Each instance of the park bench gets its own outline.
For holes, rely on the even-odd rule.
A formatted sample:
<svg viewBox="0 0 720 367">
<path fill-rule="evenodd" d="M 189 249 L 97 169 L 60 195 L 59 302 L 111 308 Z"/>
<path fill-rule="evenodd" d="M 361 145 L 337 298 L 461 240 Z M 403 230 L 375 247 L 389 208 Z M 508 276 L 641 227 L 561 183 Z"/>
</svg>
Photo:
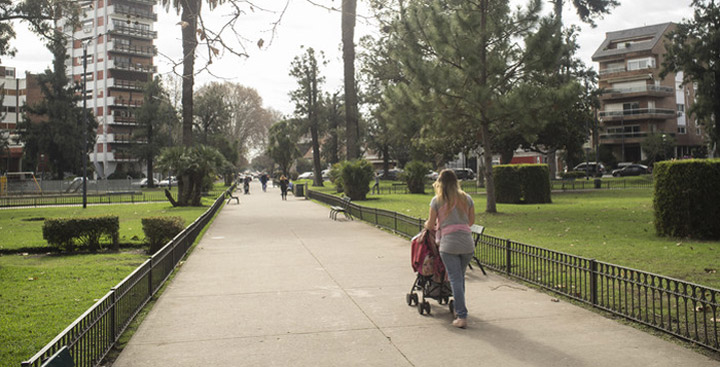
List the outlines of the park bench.
<svg viewBox="0 0 720 367">
<path fill-rule="evenodd" d="M 42 365 L 41 367 L 74 367 L 74 361 L 67 346 L 64 346 L 46 361 Z"/>
<path fill-rule="evenodd" d="M 484 231 L 485 228 L 486 227 L 474 224 L 471 227 L 471 232 L 474 238 L 474 247 L 477 249 L 478 244 L 481 236 Z M 483 274 L 487 275 L 484 269 L 479 260 L 475 254 L 473 254 L 473 260 L 475 260 L 477 264 L 480 268 Z M 472 265 L 470 263 L 469 265 L 470 269 L 472 269 Z"/>
<path fill-rule="evenodd" d="M 337 220 L 338 213 L 343 213 L 347 219 L 353 220 L 352 216 L 349 209 L 349 205 L 351 201 L 351 197 L 344 197 L 340 206 L 331 206 L 329 217 L 333 219 L 333 220 Z"/>
<path fill-rule="evenodd" d="M 232 193 L 233 192 L 228 192 L 227 195 L 228 199 L 226 203 L 227 204 L 228 204 L 234 199 L 238 205 L 239 203 L 239 198 L 237 196 L 233 196 Z"/>
</svg>

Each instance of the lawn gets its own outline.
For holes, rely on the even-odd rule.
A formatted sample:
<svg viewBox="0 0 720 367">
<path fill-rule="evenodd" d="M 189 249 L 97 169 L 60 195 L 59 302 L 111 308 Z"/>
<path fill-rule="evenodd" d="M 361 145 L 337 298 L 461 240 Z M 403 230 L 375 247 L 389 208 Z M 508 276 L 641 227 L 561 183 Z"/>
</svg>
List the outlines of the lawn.
<svg viewBox="0 0 720 367">
<path fill-rule="evenodd" d="M 701 241 L 685 238 L 669 238 L 656 236 L 653 222 L 652 189 L 620 189 L 616 190 L 586 190 L 582 192 L 553 193 L 553 204 L 537 205 L 521 205 L 497 204 L 497 214 L 485 213 L 486 195 L 473 195 L 476 208 L 476 223 L 486 226 L 486 234 L 515 241 L 672 277 L 720 289 L 720 241 Z M 368 195 L 369 200 L 357 203 L 366 206 L 387 209 L 415 217 L 427 218 L 431 195 L 427 194 Z M 332 194 L 332 188 L 325 187 L 321 190 Z"/>
<path fill-rule="evenodd" d="M 0 210 L 0 252 L 5 253 L 9 252 L 26 251 L 36 252 L 49 248 L 42 236 L 42 227 L 44 219 L 64 217 L 85 217 L 107 215 L 115 215 L 119 217 L 120 225 L 120 244 L 140 245 L 144 240 L 144 234 L 142 230 L 141 219 L 145 217 L 156 216 L 179 216 L 185 219 L 187 226 L 208 208 L 206 207 L 172 207 L 168 202 L 163 203 L 143 203 L 89 206 L 85 209 L 79 206 L 57 207 L 45 207 L 25 209 L 10 209 Z M 209 205 L 211 200 L 204 198 L 204 204 Z"/>
<path fill-rule="evenodd" d="M 209 207 L 195 207 L 173 208 L 169 203 L 150 203 L 145 204 L 125 204 L 82 207 L 54 207 L 0 210 L 0 246 L 9 251 L 23 250 L 15 254 L 0 255 L 0 366 L 19 366 L 21 361 L 29 358 L 117 284 L 149 257 L 143 248 L 126 248 L 119 253 L 75 254 L 47 254 L 40 250 L 48 248 L 41 235 L 42 218 L 108 215 L 118 215 L 120 220 L 120 243 L 140 245 L 144 239 L 140 218 L 152 216 L 183 216 L 187 226 Z M 203 204 L 209 204 L 213 198 L 203 198 Z M 32 250 L 30 254 L 22 252 Z"/>
</svg>

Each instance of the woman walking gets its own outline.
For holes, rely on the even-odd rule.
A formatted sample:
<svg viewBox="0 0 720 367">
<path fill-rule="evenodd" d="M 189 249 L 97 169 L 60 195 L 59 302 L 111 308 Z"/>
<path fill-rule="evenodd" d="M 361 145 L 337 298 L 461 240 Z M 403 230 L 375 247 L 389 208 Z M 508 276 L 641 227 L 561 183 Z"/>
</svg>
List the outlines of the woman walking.
<svg viewBox="0 0 720 367">
<path fill-rule="evenodd" d="M 287 193 L 289 181 L 288 180 L 284 175 L 281 175 L 279 181 L 281 192 L 281 196 L 282 200 L 287 200 Z"/>
<path fill-rule="evenodd" d="M 468 313 L 465 301 L 465 272 L 472 258 L 474 251 L 474 246 L 470 226 L 474 224 L 474 203 L 471 197 L 460 189 L 457 178 L 453 170 L 445 169 L 440 174 L 437 180 L 433 185 L 435 192 L 435 197 L 431 200 L 428 220 L 424 223 L 426 228 L 437 230 L 437 239 L 440 255 L 447 271 L 453 293 L 456 319 L 451 324 L 456 327 L 463 328 L 467 327 L 467 317 Z"/>
</svg>

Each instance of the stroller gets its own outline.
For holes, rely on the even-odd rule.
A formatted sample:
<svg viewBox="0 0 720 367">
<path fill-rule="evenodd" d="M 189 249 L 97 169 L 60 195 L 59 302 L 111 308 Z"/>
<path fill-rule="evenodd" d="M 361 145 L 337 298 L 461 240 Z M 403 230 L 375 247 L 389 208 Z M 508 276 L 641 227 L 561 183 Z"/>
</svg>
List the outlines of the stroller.
<svg viewBox="0 0 720 367">
<path fill-rule="evenodd" d="M 454 315 L 454 301 L 449 298 L 452 297 L 452 291 L 444 265 L 441 260 L 439 254 L 435 241 L 435 232 L 425 229 L 411 239 L 411 260 L 413 269 L 417 274 L 416 278 L 411 289 L 410 293 L 406 294 L 406 301 L 409 306 L 416 305 L 421 315 L 431 313 L 430 304 L 425 298 L 436 299 L 440 305 L 447 304 L 452 314 Z M 422 301 L 420 301 L 416 291 L 422 291 Z"/>
</svg>

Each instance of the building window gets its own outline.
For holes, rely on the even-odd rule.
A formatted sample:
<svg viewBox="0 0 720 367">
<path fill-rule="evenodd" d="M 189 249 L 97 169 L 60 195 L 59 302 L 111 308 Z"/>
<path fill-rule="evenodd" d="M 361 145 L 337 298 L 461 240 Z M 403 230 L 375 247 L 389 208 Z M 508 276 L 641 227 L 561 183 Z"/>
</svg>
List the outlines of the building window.
<svg viewBox="0 0 720 367">
<path fill-rule="evenodd" d="M 87 33 L 91 32 L 94 24 L 94 20 L 93 19 L 90 19 L 82 21 L 82 28 L 85 33 Z"/>
<path fill-rule="evenodd" d="M 686 133 L 686 127 L 684 126 L 678 126 L 678 134 L 685 135 Z"/>
<path fill-rule="evenodd" d="M 638 70 L 651 68 L 655 68 L 656 64 L 655 63 L 655 59 L 651 57 L 646 57 L 648 58 L 634 59 L 628 60 L 628 67 L 627 65 L 628 70 Z"/>
</svg>

